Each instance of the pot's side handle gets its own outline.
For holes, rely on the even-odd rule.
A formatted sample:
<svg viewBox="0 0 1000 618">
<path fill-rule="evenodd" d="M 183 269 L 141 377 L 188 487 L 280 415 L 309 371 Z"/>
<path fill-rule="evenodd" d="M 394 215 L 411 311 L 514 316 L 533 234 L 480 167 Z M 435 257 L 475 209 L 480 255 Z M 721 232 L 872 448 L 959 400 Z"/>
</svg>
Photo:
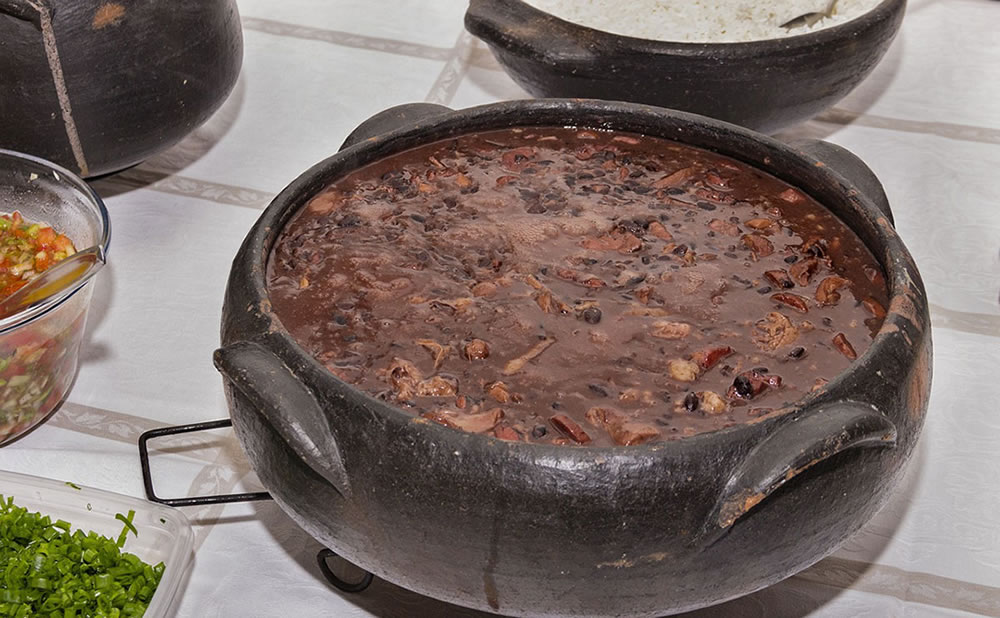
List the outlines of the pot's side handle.
<svg viewBox="0 0 1000 618">
<path fill-rule="evenodd" d="M 358 143 L 409 125 L 454 111 L 446 106 L 429 103 L 410 103 L 392 107 L 376 114 L 363 122 L 354 129 L 341 146 L 341 151 Z"/>
<path fill-rule="evenodd" d="M 877 177 L 864 161 L 850 151 L 836 144 L 816 139 L 792 140 L 789 145 L 806 153 L 842 175 L 857 187 L 860 193 L 871 199 L 888 221 L 894 225 L 894 220 L 890 205 L 883 186 Z"/>
<path fill-rule="evenodd" d="M 893 448 L 896 444 L 897 432 L 895 425 L 879 411 L 867 404 L 845 401 L 828 405 L 804 417 L 787 422 L 751 450 L 749 454 L 731 476 L 706 523 L 694 542 L 706 547 L 723 535 L 737 520 L 766 499 L 780 487 L 808 468 L 846 450 L 865 447 Z"/>
<path fill-rule="evenodd" d="M 584 61 L 593 57 L 594 53 L 581 33 L 593 31 L 581 29 L 518 0 L 471 0 L 465 16 L 465 27 L 472 34 L 489 44 L 509 51 L 517 55 L 533 57 L 549 64 Z"/>
<path fill-rule="evenodd" d="M 338 445 L 330 430 L 327 420 L 318 402 L 288 366 L 262 344 L 255 342 L 239 342 L 216 350 L 213 359 L 216 367 L 250 402 L 263 421 L 272 427 L 298 456 L 318 474 L 326 480 L 344 497 L 350 497 L 350 487 Z"/>
</svg>

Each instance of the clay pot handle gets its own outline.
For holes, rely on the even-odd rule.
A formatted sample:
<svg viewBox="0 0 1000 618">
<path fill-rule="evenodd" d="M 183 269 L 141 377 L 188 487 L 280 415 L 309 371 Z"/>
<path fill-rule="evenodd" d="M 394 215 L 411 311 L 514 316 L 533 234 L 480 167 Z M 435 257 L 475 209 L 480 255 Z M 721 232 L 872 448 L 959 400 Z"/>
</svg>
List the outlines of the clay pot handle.
<svg viewBox="0 0 1000 618">
<path fill-rule="evenodd" d="M 445 106 L 429 103 L 410 103 L 392 107 L 376 114 L 358 125 L 346 139 L 339 150 L 343 150 L 363 141 L 385 134 L 404 127 L 417 126 L 422 121 L 455 111 Z"/>
<path fill-rule="evenodd" d="M 538 58 L 547 64 L 586 63 L 595 56 L 592 46 L 598 45 L 597 41 L 586 41 L 581 33 L 598 33 L 592 30 L 571 24 L 548 13 L 539 10 L 519 0 L 471 0 L 465 16 L 465 26 L 468 31 L 490 45 L 511 51 L 515 54 Z"/>
<path fill-rule="evenodd" d="M 831 404 L 810 412 L 807 416 L 791 419 L 754 447 L 732 475 L 695 542 L 702 546 L 710 545 L 724 534 L 738 519 L 763 502 L 779 488 L 810 467 L 846 450 L 858 448 L 892 448 L 896 446 L 897 432 L 895 425 L 879 411 L 867 404 L 845 401 Z"/>
<path fill-rule="evenodd" d="M 842 176 L 857 189 L 860 194 L 870 199 L 890 223 L 894 225 L 894 220 L 890 205 L 882 184 L 865 162 L 848 150 L 838 145 L 821 140 L 810 139 L 790 141 L 789 145 L 807 154 Z"/>
<path fill-rule="evenodd" d="M 350 496 L 350 486 L 337 442 L 331 432 L 325 413 L 310 391 L 286 364 L 264 345 L 257 342 L 239 342 L 216 350 L 213 357 L 215 366 L 250 402 L 263 421 L 272 427 L 298 456 L 319 475 L 327 481 L 345 498 Z"/>
</svg>

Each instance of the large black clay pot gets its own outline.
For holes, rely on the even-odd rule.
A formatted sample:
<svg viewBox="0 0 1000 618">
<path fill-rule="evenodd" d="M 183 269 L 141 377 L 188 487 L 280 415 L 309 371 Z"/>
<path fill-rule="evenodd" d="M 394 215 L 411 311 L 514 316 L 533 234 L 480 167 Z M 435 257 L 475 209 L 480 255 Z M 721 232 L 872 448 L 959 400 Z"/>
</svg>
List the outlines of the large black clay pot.
<svg viewBox="0 0 1000 618">
<path fill-rule="evenodd" d="M 235 0 L 0 0 L 0 147 L 29 153 L 58 163 L 88 178 L 126 168 L 173 144 L 202 123 L 220 106 L 235 84 L 242 61 L 242 32 Z"/>
<path fill-rule="evenodd" d="M 281 507 L 310 534 L 350 561 L 396 584 L 435 598 L 498 613 L 525 616 L 655 616 L 709 605 L 771 585 L 826 556 L 874 515 L 899 480 L 918 437 L 926 409 L 931 369 L 931 343 L 926 300 L 919 274 L 894 229 L 882 188 L 868 169 L 850 153 L 822 141 L 789 146 L 744 129 L 702 117 L 640 105 L 596 101 L 536 100 L 504 103 L 458 111 L 423 104 L 387 110 L 356 129 L 341 152 L 311 168 L 277 196 L 249 234 L 234 261 L 224 304 L 221 347 L 214 360 L 223 374 L 234 427 L 256 472 Z M 428 141 L 479 130 L 531 125 L 600 127 L 654 135 L 714 150 L 767 171 L 807 191 L 856 230 L 885 268 L 892 292 L 889 313 L 873 344 L 851 369 L 777 416 L 762 421 L 670 442 L 619 448 L 565 447 L 508 442 L 425 423 L 340 381 L 293 342 L 269 306 L 264 277 L 266 259 L 281 228 L 308 199 L 328 183 L 364 164 Z"/>
</svg>

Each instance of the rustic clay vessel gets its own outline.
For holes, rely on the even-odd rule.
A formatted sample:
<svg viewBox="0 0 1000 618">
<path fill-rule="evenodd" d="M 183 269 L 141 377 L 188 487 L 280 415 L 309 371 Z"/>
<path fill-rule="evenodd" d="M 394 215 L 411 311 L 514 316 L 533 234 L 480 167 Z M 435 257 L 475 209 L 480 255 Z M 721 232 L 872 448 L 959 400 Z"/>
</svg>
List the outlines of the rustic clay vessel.
<svg viewBox="0 0 1000 618">
<path fill-rule="evenodd" d="M 172 145 L 205 121 L 222 103 L 235 84 L 242 61 L 242 32 L 235 0 L 0 0 L 0 147 L 29 153 L 55 162 L 87 178 L 126 168 Z"/>
<path fill-rule="evenodd" d="M 860 160 L 833 144 L 811 141 L 791 146 L 739 127 L 690 114 L 634 104 L 573 100 L 527 100 L 454 111 L 427 103 L 391 109 L 367 121 L 350 136 L 342 151 L 308 170 L 277 196 L 249 233 L 233 263 L 223 311 L 221 347 L 214 359 L 223 376 L 234 428 L 256 472 L 277 503 L 310 534 L 340 555 L 382 578 L 425 595 L 469 607 L 517 616 L 656 616 L 711 605 L 773 584 L 828 555 L 874 515 L 902 476 L 924 420 L 931 374 L 931 339 L 926 297 L 917 269 L 896 232 L 882 186 Z M 503 441 L 424 422 L 339 380 L 294 342 L 270 307 L 264 273 L 270 249 L 286 222 L 321 188 L 367 163 L 422 144 L 463 133 L 519 126 L 568 125 L 628 131 L 671 139 L 733 157 L 783 179 L 816 198 L 855 230 L 885 268 L 891 299 L 887 317 L 870 348 L 845 373 L 768 420 L 673 441 L 628 447 L 564 447 Z"/>
</svg>

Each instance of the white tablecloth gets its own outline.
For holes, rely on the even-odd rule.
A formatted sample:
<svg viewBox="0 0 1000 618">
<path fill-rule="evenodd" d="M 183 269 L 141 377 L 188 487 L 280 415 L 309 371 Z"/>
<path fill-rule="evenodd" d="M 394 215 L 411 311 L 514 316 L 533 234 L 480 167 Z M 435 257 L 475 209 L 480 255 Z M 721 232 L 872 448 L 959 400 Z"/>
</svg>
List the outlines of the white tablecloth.
<svg viewBox="0 0 1000 618">
<path fill-rule="evenodd" d="M 220 379 L 210 360 L 217 343 L 224 286 L 237 247 L 270 198 L 307 167 L 334 152 L 351 129 L 368 116 L 394 104 L 425 100 L 457 107 L 526 96 L 499 68 L 484 46 L 463 31 L 461 0 L 240 0 L 246 43 L 243 72 L 230 98 L 210 120 L 173 149 L 94 185 L 106 199 L 114 223 L 109 266 L 99 277 L 78 379 L 68 401 L 43 427 L 0 451 L 0 468 L 58 478 L 142 497 L 136 439 L 149 428 L 227 417 Z M 993 0 L 911 0 L 901 33 L 872 76 L 833 109 L 781 136 L 819 136 L 847 147 L 868 162 L 882 180 L 894 207 L 898 231 L 913 253 L 927 285 L 934 329 L 934 378 L 927 424 L 905 480 L 886 509 L 832 557 L 772 588 L 696 616 L 1000 616 L 1000 364 L 1000 2 Z M 314 560 L 320 545 L 301 530 L 272 502 L 185 508 L 196 529 L 196 559 L 178 606 L 179 616 L 377 616 L 471 616 L 477 613 L 428 600 L 381 581 L 359 596 L 336 592 L 321 578 Z M 195 441 L 203 447 L 160 450 L 152 459 L 161 495 L 193 495 L 259 487 L 230 430 L 220 430 Z"/>
</svg>

